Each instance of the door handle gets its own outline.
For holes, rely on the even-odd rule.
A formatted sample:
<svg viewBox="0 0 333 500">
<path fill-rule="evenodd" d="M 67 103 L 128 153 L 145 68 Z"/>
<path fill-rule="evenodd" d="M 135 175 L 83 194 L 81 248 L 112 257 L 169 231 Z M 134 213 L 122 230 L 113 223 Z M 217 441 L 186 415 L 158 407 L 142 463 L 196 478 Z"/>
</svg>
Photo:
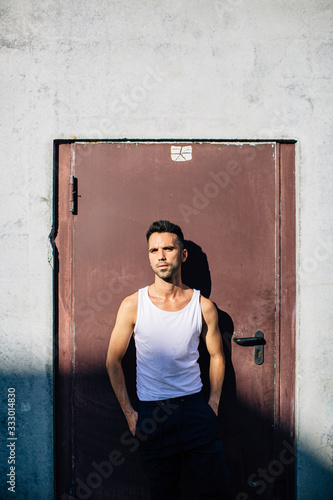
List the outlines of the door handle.
<svg viewBox="0 0 333 500">
<path fill-rule="evenodd" d="M 237 344 L 241 346 L 247 347 L 254 346 L 254 360 L 257 365 L 263 364 L 264 360 L 264 347 L 263 347 L 266 343 L 263 332 L 260 331 L 255 332 L 254 337 L 247 337 L 243 338 L 237 337 L 233 337 L 233 341 Z"/>
</svg>

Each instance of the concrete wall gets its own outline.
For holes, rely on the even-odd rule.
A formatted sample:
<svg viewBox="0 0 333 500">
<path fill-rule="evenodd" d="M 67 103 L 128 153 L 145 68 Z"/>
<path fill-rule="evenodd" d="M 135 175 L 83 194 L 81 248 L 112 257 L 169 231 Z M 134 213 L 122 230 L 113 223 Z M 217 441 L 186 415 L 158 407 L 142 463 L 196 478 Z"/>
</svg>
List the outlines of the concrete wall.
<svg viewBox="0 0 333 500">
<path fill-rule="evenodd" d="M 333 7 L 329 0 L 171 0 L 164 2 L 153 0 L 70 0 L 1 0 L 1 167 L 0 171 L 1 333 L 1 498 L 13 498 L 4 481 L 7 473 L 7 388 L 16 388 L 17 458 L 16 499 L 53 499 L 53 391 L 52 254 L 48 238 L 52 224 L 52 141 L 56 138 L 215 138 L 230 139 L 297 138 L 297 249 L 299 280 L 297 306 L 297 398 L 296 402 L 298 499 L 326 499 L 332 496 L 332 422 L 333 408 L 331 370 L 333 348 L 331 331 L 333 294 L 332 271 L 333 256 L 332 155 L 332 42 L 330 38 Z"/>
</svg>

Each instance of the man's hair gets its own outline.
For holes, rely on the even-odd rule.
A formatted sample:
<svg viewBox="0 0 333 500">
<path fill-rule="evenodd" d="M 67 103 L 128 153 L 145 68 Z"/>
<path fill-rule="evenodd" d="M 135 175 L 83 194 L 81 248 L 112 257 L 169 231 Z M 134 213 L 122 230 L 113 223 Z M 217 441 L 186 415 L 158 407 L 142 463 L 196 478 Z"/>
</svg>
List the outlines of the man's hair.
<svg viewBox="0 0 333 500">
<path fill-rule="evenodd" d="M 182 250 L 184 247 L 184 238 L 183 233 L 180 227 L 177 225 L 167 220 L 160 220 L 152 223 L 149 228 L 146 234 L 147 242 L 149 242 L 149 239 L 152 234 L 156 232 L 158 233 L 162 233 L 166 232 L 169 233 L 176 234 L 178 239 L 178 242 Z"/>
</svg>

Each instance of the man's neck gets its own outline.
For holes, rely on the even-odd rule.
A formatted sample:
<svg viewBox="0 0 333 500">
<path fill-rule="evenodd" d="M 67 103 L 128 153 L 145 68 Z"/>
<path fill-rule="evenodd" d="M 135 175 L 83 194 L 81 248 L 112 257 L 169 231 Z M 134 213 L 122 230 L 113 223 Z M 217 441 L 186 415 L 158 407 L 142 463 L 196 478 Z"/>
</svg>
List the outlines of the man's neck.
<svg viewBox="0 0 333 500">
<path fill-rule="evenodd" d="M 157 295 L 161 297 L 170 298 L 174 297 L 182 293 L 183 290 L 188 288 L 182 283 L 181 276 L 175 276 L 171 282 L 163 280 L 157 276 L 155 276 L 155 281 L 152 287 L 152 291 Z"/>
</svg>

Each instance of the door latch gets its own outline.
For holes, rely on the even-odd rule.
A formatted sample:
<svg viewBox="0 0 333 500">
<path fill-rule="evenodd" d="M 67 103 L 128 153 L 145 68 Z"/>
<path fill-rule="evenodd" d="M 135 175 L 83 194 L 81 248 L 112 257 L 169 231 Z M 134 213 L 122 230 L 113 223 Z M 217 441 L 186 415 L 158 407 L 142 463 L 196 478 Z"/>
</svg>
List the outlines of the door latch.
<svg viewBox="0 0 333 500">
<path fill-rule="evenodd" d="M 264 360 L 264 346 L 266 343 L 263 332 L 259 330 L 259 331 L 255 332 L 254 337 L 249 337 L 243 338 L 237 337 L 233 337 L 233 341 L 237 344 L 245 347 L 254 346 L 254 360 L 255 364 L 259 365 L 263 364 Z"/>
<path fill-rule="evenodd" d="M 73 215 L 77 215 L 78 211 L 77 205 L 78 199 L 78 180 L 73 174 L 70 178 L 71 193 L 70 206 L 69 210 Z"/>
</svg>

